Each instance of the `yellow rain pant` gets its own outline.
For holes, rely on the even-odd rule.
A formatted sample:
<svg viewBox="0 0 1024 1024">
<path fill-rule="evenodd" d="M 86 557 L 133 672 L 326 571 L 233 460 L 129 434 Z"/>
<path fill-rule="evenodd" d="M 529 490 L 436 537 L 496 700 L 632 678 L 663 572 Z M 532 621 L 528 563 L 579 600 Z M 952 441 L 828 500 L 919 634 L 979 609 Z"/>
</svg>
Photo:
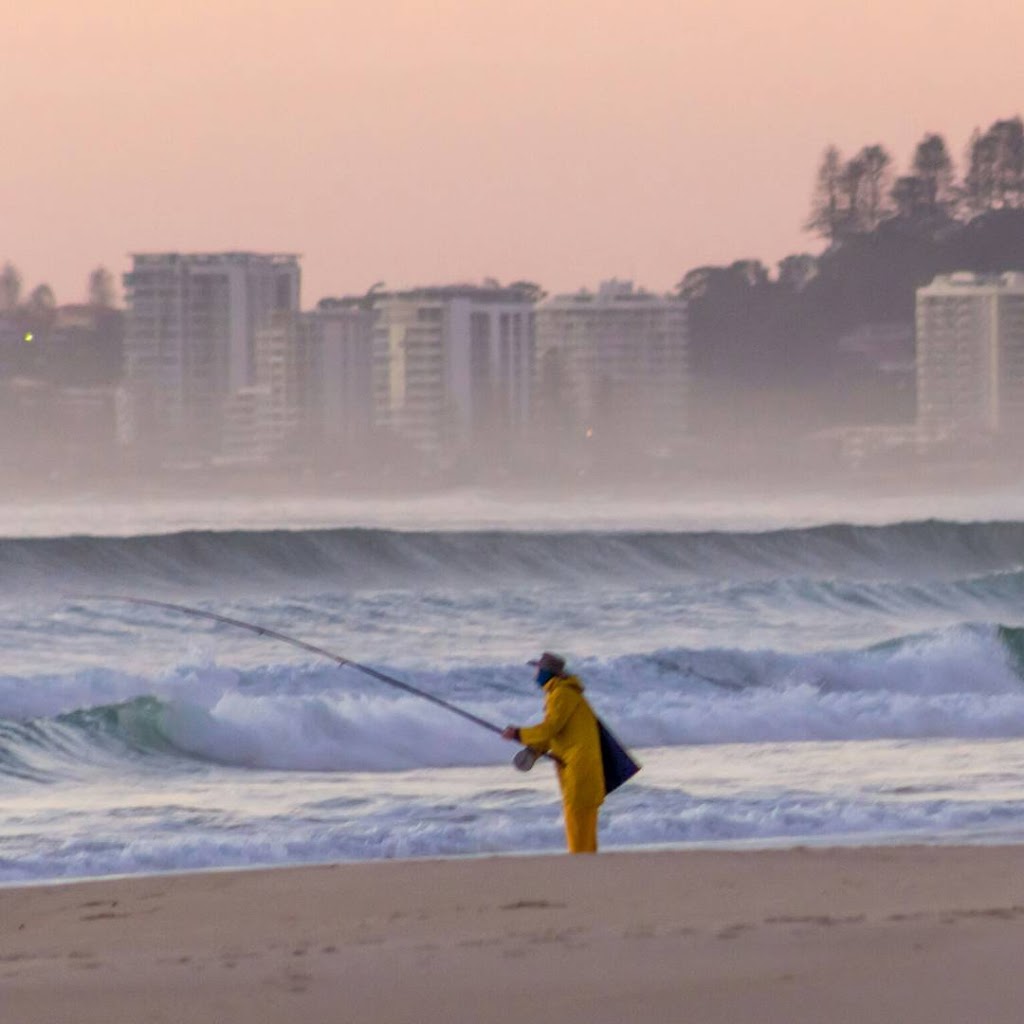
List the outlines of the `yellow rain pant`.
<svg viewBox="0 0 1024 1024">
<path fill-rule="evenodd" d="M 599 807 L 578 808 L 567 804 L 563 806 L 568 851 L 572 854 L 597 853 L 598 818 Z"/>
</svg>

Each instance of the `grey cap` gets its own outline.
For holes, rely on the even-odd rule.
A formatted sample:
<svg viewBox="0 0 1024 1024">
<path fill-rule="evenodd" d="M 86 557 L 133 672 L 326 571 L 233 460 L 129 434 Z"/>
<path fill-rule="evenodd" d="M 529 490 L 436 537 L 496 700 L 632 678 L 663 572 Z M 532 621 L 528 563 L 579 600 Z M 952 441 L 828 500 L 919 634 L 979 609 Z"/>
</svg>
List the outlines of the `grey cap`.
<svg viewBox="0 0 1024 1024">
<path fill-rule="evenodd" d="M 528 662 L 529 665 L 548 671 L 557 676 L 562 674 L 565 668 L 566 664 L 565 660 L 559 656 L 550 652 L 543 652 L 539 658 Z"/>
</svg>

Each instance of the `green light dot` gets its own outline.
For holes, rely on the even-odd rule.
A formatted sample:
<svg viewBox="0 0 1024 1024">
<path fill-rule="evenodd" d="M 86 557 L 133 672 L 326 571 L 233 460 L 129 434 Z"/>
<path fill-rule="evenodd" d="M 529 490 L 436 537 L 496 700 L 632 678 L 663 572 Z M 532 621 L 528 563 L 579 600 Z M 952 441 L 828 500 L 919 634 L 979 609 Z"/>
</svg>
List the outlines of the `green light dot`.
<svg viewBox="0 0 1024 1024">
<path fill-rule="evenodd" d="M 24 335 L 24 342 L 30 342 L 34 341 L 34 333 L 29 332 Z"/>
</svg>

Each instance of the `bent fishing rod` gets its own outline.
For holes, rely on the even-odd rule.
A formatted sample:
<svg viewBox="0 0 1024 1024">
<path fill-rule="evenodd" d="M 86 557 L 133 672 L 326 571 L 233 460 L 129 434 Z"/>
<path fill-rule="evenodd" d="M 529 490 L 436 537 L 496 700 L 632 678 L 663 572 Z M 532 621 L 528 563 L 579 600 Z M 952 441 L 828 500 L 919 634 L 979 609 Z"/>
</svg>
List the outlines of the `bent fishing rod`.
<svg viewBox="0 0 1024 1024">
<path fill-rule="evenodd" d="M 302 650 L 323 656 L 336 662 L 339 667 L 350 667 L 388 685 L 424 699 L 488 730 L 500 735 L 503 731 L 500 727 L 436 696 L 377 670 L 325 649 L 266 627 L 188 606 L 146 598 L 109 595 L 82 595 L 81 600 L 115 601 L 164 609 L 232 626 L 280 641 Z"/>
</svg>

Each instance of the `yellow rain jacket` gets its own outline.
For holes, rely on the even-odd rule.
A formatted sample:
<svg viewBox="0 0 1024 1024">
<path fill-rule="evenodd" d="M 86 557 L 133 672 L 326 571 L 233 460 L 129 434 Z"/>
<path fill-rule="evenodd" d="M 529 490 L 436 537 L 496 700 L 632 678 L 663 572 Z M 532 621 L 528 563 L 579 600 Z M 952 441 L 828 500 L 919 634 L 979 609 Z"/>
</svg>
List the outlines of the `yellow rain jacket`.
<svg viewBox="0 0 1024 1024">
<path fill-rule="evenodd" d="M 583 684 L 574 676 L 555 676 L 544 685 L 545 711 L 543 722 L 519 729 L 520 742 L 541 753 L 549 753 L 560 760 L 558 772 L 564 802 L 567 807 L 586 809 L 599 807 L 604 800 L 605 786 L 599 736 L 595 715 L 583 695 Z"/>
</svg>

